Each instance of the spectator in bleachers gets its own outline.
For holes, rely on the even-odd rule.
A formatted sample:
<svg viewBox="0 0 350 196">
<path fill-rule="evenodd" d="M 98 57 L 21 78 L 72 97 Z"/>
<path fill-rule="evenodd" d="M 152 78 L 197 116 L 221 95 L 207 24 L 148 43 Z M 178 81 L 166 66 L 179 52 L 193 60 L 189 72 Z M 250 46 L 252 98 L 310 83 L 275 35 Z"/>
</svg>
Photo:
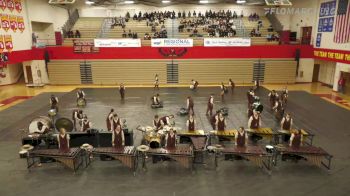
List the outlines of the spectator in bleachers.
<svg viewBox="0 0 350 196">
<path fill-rule="evenodd" d="M 152 37 L 148 34 L 150 33 L 145 33 L 144 40 L 150 40 L 151 38 Z"/>
<path fill-rule="evenodd" d="M 75 34 L 75 38 L 81 38 L 81 35 L 79 30 L 76 30 Z"/>
<path fill-rule="evenodd" d="M 273 32 L 274 30 L 271 24 L 267 29 L 268 32 Z"/>
<path fill-rule="evenodd" d="M 195 10 L 193 13 L 193 17 L 196 17 L 197 15 Z"/>
<path fill-rule="evenodd" d="M 125 30 L 123 30 L 122 37 L 125 38 L 127 37 L 127 34 Z"/>
<path fill-rule="evenodd" d="M 179 10 L 178 14 L 178 18 L 181 18 L 181 12 Z"/>
<path fill-rule="evenodd" d="M 132 38 L 133 35 L 130 28 L 129 30 L 128 37 L 131 38 Z"/>
</svg>

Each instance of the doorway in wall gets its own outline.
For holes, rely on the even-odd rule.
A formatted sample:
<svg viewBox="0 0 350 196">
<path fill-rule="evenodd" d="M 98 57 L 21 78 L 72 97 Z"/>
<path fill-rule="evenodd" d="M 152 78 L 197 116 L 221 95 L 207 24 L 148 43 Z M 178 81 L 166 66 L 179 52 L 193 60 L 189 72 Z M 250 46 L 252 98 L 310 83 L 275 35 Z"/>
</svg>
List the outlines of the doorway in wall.
<svg viewBox="0 0 350 196">
<path fill-rule="evenodd" d="M 317 82 L 320 80 L 318 80 L 320 68 L 320 64 L 314 64 L 313 74 L 312 81 L 313 82 Z"/>
<path fill-rule="evenodd" d="M 312 31 L 312 27 L 310 26 L 306 27 L 301 27 L 302 36 L 301 40 L 301 44 L 306 45 L 310 45 L 311 41 Z"/>
<path fill-rule="evenodd" d="M 349 95 L 350 95 L 350 73 L 348 72 L 341 72 L 341 74 L 345 80 L 344 94 Z"/>
<path fill-rule="evenodd" d="M 33 84 L 33 79 L 31 66 L 25 66 L 25 70 L 27 78 L 27 84 Z"/>
</svg>

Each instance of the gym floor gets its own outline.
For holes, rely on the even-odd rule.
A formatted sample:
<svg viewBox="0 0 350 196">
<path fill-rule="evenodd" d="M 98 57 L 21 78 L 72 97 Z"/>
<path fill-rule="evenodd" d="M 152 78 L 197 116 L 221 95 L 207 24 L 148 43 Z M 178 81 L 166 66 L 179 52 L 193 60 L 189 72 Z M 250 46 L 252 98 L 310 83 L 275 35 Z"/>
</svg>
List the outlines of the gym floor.
<svg viewBox="0 0 350 196">
<path fill-rule="evenodd" d="M 76 174 L 56 163 L 45 164 L 41 167 L 33 168 L 30 173 L 26 168 L 26 161 L 18 156 L 23 130 L 26 130 L 30 121 L 37 116 L 46 115 L 49 107 L 48 99 L 52 92 L 59 97 L 60 117 L 70 118 L 72 111 L 75 107 L 75 86 L 49 86 L 42 88 L 27 88 L 22 85 L 15 85 L 0 87 L 1 91 L 0 101 L 16 96 L 35 96 L 33 97 L 20 99 L 0 107 L 0 147 L 0 195 L 40 194 L 53 195 L 109 195 L 113 194 L 122 195 L 215 195 L 294 195 L 350 195 L 350 189 L 348 185 L 350 181 L 350 145 L 348 141 L 350 136 L 348 122 L 350 115 L 349 107 L 345 103 L 349 98 L 333 93 L 330 88 L 316 84 L 300 84 L 288 86 L 290 93 L 287 111 L 293 115 L 295 127 L 309 130 L 315 134 L 314 145 L 321 147 L 334 156 L 332 163 L 332 170 L 328 172 L 302 161 L 297 164 L 290 162 L 283 162 L 274 168 L 271 177 L 251 163 L 246 161 L 219 161 L 219 168 L 215 169 L 212 155 L 208 155 L 204 164 L 196 164 L 193 172 L 181 167 L 174 162 L 162 162 L 155 164 L 148 161 L 148 172 L 139 169 L 134 178 L 131 171 L 116 161 L 104 161 L 94 160 L 88 168 L 79 170 Z M 213 92 L 215 96 L 215 103 L 214 110 L 224 107 L 229 107 L 228 129 L 236 128 L 240 126 L 247 126 L 246 99 L 247 86 L 240 86 L 236 88 L 234 94 L 228 93 L 222 103 L 219 96 L 219 87 L 200 87 L 197 92 L 190 91 L 188 87 L 164 87 L 158 91 L 143 87 L 127 88 L 125 100 L 121 102 L 117 87 L 77 86 L 83 88 L 87 95 L 87 105 L 84 111 L 92 122 L 94 128 L 105 129 L 105 118 L 110 109 L 114 108 L 120 117 L 127 120 L 128 127 L 134 129 L 134 145 L 139 145 L 141 141 L 141 133 L 135 131 L 136 125 L 151 125 L 154 114 L 164 115 L 175 114 L 181 107 L 185 106 L 186 97 L 190 95 L 194 96 L 197 129 L 212 130 L 205 114 L 208 97 Z M 278 123 L 269 109 L 268 98 L 268 89 L 281 89 L 284 85 L 268 85 L 258 91 L 265 108 L 262 114 L 263 127 L 278 129 Z M 155 110 L 150 108 L 151 96 L 155 93 L 159 93 L 161 98 L 164 102 L 164 108 Z M 178 127 L 184 127 L 186 117 L 175 116 L 175 120 Z M 345 102 L 340 102 L 333 97 L 340 97 Z"/>
</svg>

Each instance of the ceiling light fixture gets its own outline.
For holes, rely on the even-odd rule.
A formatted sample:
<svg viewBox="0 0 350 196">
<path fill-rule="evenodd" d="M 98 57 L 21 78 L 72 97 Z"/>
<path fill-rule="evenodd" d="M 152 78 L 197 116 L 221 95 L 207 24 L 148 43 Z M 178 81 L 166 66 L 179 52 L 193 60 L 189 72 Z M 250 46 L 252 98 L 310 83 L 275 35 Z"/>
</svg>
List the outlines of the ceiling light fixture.
<svg viewBox="0 0 350 196">
<path fill-rule="evenodd" d="M 237 4 L 241 4 L 246 3 L 246 0 L 237 0 L 236 2 Z"/>
<path fill-rule="evenodd" d="M 125 4 L 134 4 L 134 1 L 126 0 L 128 1 L 124 1 Z"/>
<path fill-rule="evenodd" d="M 206 4 L 210 2 L 207 0 L 200 0 L 199 3 L 204 4 Z"/>
<path fill-rule="evenodd" d="M 166 3 L 164 4 L 169 3 L 172 1 L 168 0 L 162 0 L 162 3 Z"/>
<path fill-rule="evenodd" d="M 86 3 L 84 4 L 90 5 L 94 4 L 94 2 L 88 0 L 84 2 Z"/>
</svg>

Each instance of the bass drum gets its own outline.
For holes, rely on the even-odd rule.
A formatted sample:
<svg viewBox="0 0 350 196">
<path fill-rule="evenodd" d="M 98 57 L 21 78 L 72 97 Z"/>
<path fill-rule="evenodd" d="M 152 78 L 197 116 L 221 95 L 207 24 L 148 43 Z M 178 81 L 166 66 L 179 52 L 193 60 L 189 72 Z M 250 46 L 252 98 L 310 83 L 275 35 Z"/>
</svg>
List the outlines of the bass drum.
<svg viewBox="0 0 350 196">
<path fill-rule="evenodd" d="M 72 132 L 73 128 L 74 128 L 73 123 L 70 119 L 66 118 L 60 118 L 56 120 L 55 125 L 55 126 L 58 132 L 61 129 L 59 128 L 63 128 L 67 131 L 65 132 Z"/>
<path fill-rule="evenodd" d="M 82 107 L 86 106 L 86 100 L 83 98 L 78 98 L 77 102 L 77 106 Z"/>
<path fill-rule="evenodd" d="M 29 133 L 34 133 L 38 131 L 38 122 L 40 122 L 49 129 L 51 126 L 52 128 L 52 122 L 50 118 L 46 116 L 40 116 L 34 119 L 30 122 L 28 130 L 29 130 Z"/>
</svg>

